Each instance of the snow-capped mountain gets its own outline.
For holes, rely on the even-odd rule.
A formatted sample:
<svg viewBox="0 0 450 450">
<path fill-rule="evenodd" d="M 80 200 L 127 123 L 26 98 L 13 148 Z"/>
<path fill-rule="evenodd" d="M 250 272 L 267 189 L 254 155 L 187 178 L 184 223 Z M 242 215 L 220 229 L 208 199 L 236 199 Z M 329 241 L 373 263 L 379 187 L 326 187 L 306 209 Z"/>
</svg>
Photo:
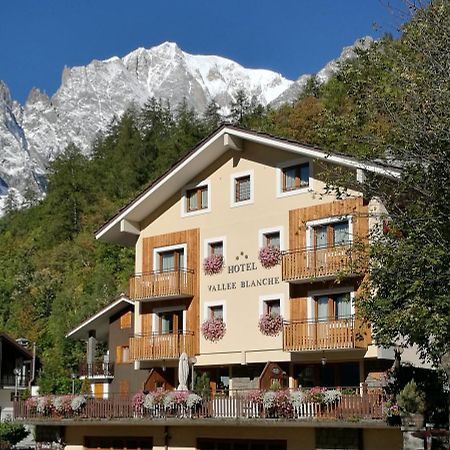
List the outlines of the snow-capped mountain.
<svg viewBox="0 0 450 450">
<path fill-rule="evenodd" d="M 61 85 L 55 94 L 50 98 L 36 88 L 32 88 L 24 107 L 13 100 L 7 86 L 0 80 L 0 212 L 4 204 L 7 193 L 16 195 L 19 204 L 28 189 L 43 193 L 45 189 L 45 172 L 47 164 L 71 142 L 87 153 L 96 134 L 104 130 L 114 117 L 120 117 L 131 104 L 143 105 L 150 96 L 167 101 L 175 108 L 183 99 L 200 114 L 213 99 L 225 114 L 239 89 L 244 90 L 250 98 L 254 98 L 263 105 L 293 101 L 304 86 L 309 76 L 303 76 L 294 82 L 271 71 L 259 69 L 248 69 L 231 60 L 217 56 L 192 55 L 182 51 L 175 43 L 167 42 L 149 49 L 140 48 L 121 58 L 115 57 L 102 61 L 95 60 L 86 66 L 64 68 Z M 337 69 L 339 58 L 319 72 L 321 82 L 325 82 Z M 349 53 L 348 48 L 343 52 Z"/>
</svg>

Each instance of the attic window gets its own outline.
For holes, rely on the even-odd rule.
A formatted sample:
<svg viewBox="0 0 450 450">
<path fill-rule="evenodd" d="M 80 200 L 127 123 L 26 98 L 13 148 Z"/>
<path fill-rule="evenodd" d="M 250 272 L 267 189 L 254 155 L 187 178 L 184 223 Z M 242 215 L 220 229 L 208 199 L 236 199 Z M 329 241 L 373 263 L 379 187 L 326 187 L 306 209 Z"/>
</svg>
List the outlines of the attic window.
<svg viewBox="0 0 450 450">
<path fill-rule="evenodd" d="M 307 158 L 301 158 L 294 160 L 286 161 L 280 164 L 276 171 L 277 192 L 277 196 L 280 197 L 295 195 L 307 192 L 312 186 L 311 173 L 311 165 Z"/>
<path fill-rule="evenodd" d="M 208 208 L 208 186 L 202 186 L 192 189 L 186 190 L 186 211 L 189 212 L 196 211 Z"/>
<path fill-rule="evenodd" d="M 247 205 L 253 203 L 254 197 L 254 188 L 253 171 L 245 171 L 247 172 L 236 173 L 231 175 L 231 190 L 230 192 L 231 196 L 231 207 Z"/>
<path fill-rule="evenodd" d="M 186 186 L 182 192 L 181 211 L 181 217 L 187 217 L 193 215 L 201 214 L 210 212 L 211 208 L 211 188 L 210 181 L 206 180 L 194 185 Z"/>
<path fill-rule="evenodd" d="M 285 192 L 301 189 L 309 186 L 309 163 L 304 163 L 282 168 L 282 191 Z"/>
</svg>

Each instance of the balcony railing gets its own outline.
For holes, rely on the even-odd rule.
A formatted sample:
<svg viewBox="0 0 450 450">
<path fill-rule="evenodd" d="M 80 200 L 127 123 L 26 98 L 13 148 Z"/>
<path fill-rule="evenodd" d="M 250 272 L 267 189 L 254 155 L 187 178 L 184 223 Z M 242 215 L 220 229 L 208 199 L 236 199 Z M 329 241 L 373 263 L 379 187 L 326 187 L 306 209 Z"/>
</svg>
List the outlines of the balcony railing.
<svg viewBox="0 0 450 450">
<path fill-rule="evenodd" d="M 15 401 L 14 406 L 14 419 L 33 422 L 60 423 L 61 419 L 73 419 L 77 421 L 90 421 L 106 419 L 110 420 L 119 419 L 167 419 L 188 420 L 217 419 L 222 420 L 235 419 L 252 420 L 271 419 L 297 421 L 317 419 L 324 420 L 382 420 L 384 399 L 381 392 L 368 392 L 362 395 L 356 394 L 342 394 L 339 399 L 327 404 L 312 402 L 293 404 L 288 408 L 279 408 L 275 407 L 265 408 L 263 402 L 250 399 L 248 395 L 218 396 L 204 399 L 193 407 L 188 407 L 186 403 L 173 403 L 168 407 L 158 403 L 148 408 L 136 404 L 130 396 L 115 395 L 107 399 L 93 398 L 86 398 L 75 412 L 69 407 L 59 411 L 49 406 L 40 409 L 36 407 L 37 401 Z M 53 398 L 44 403 L 50 405 L 55 402 Z M 66 396 L 66 402 L 71 399 Z"/>
<path fill-rule="evenodd" d="M 129 279 L 129 298 L 136 300 L 143 300 L 155 298 L 173 298 L 192 297 L 194 294 L 194 271 L 189 269 L 182 269 L 175 271 L 141 273 L 143 274 L 136 274 Z"/>
<path fill-rule="evenodd" d="M 90 378 L 95 378 L 93 377 L 99 378 L 103 377 L 104 378 L 114 378 L 114 363 L 110 362 L 100 361 L 95 361 L 91 363 L 84 361 L 79 366 L 79 375 Z"/>
<path fill-rule="evenodd" d="M 352 276 L 360 274 L 366 266 L 366 252 L 364 248 L 356 247 L 350 244 L 332 246 L 321 248 L 313 248 L 289 250 L 282 253 L 282 279 L 285 281 L 306 281 L 317 278 L 332 278 L 339 275 L 346 276 Z"/>
<path fill-rule="evenodd" d="M 0 387 L 15 387 L 16 383 L 16 375 L 12 374 L 10 375 L 3 375 L 0 379 Z M 28 375 L 24 375 L 20 374 L 17 378 L 17 385 L 19 388 L 23 388 L 28 386 L 29 380 L 30 379 Z"/>
<path fill-rule="evenodd" d="M 194 342 L 194 333 L 189 331 L 178 332 L 163 334 L 153 334 L 146 336 L 135 336 L 130 338 L 129 347 L 129 358 L 133 361 L 153 360 L 176 359 L 184 352 L 189 356 L 193 356 L 195 347 Z"/>
<path fill-rule="evenodd" d="M 323 350 L 338 350 L 345 349 L 366 348 L 371 342 L 371 336 L 370 327 L 364 322 L 354 317 L 338 319 L 331 319 L 324 321 L 294 321 L 283 324 L 283 350 L 291 352 Z"/>
</svg>

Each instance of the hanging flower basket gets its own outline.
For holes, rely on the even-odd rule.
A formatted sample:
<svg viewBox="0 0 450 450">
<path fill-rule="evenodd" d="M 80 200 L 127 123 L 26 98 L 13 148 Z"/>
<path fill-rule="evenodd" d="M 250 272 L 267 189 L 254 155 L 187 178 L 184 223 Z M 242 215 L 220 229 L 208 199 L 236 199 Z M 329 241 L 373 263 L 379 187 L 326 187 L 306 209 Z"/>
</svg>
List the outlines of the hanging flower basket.
<svg viewBox="0 0 450 450">
<path fill-rule="evenodd" d="M 281 252 L 279 248 L 271 246 L 264 246 L 259 251 L 258 258 L 264 268 L 271 268 L 279 264 L 281 260 Z"/>
<path fill-rule="evenodd" d="M 277 314 L 265 314 L 260 317 L 259 323 L 259 329 L 261 333 L 267 336 L 276 336 L 282 331 L 283 325 L 283 319 L 281 315 Z"/>
<path fill-rule="evenodd" d="M 226 332 L 226 325 L 222 319 L 216 318 L 211 318 L 203 322 L 201 329 L 203 335 L 205 339 L 214 342 L 221 340 L 224 336 Z"/>
<path fill-rule="evenodd" d="M 221 272 L 224 266 L 224 260 L 223 255 L 217 255 L 213 254 L 204 259 L 203 266 L 204 271 L 206 275 L 212 275 L 217 274 Z"/>
</svg>

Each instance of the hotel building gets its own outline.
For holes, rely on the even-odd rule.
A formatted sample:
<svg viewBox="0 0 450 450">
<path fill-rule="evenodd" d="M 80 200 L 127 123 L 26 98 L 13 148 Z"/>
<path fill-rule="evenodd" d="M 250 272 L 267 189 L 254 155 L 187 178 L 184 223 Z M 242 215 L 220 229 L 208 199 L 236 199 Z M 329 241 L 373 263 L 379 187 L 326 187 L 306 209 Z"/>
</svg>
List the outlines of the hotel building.
<svg viewBox="0 0 450 450">
<path fill-rule="evenodd" d="M 101 241 L 135 248 L 135 273 L 131 275 L 128 292 L 68 333 L 68 338 L 87 341 L 87 360 L 79 374 L 89 380 L 94 398 L 88 401 L 106 405 L 88 414 L 59 420 L 33 416 L 34 423 L 63 426 L 63 438 L 70 450 L 86 448 L 151 448 L 292 450 L 326 448 L 393 449 L 402 447 L 401 429 L 387 426 L 383 417 L 379 375 L 393 364 L 393 352 L 376 346 L 371 337 L 371 326 L 360 319 L 354 300 L 367 274 L 369 233 L 378 225 L 385 210 L 377 199 L 363 196 L 363 184 L 368 173 L 387 178 L 400 177 L 399 170 L 324 151 L 288 140 L 224 125 L 204 140 L 98 230 L 95 237 Z M 189 370 L 205 383 L 212 396 L 207 411 L 192 418 L 157 416 L 147 419 L 124 407 L 126 399 L 139 391 L 172 390 L 179 386 L 179 359 L 183 352 L 189 357 Z M 276 386 L 292 390 L 317 387 L 342 387 L 342 400 L 330 406 L 296 413 L 293 418 L 271 417 L 259 410 L 251 412 L 244 393 L 256 389 L 272 389 Z M 326 188 L 340 173 L 350 182 L 338 199 L 335 190 Z M 97 359 L 99 342 L 104 342 L 104 357 Z M 26 409 L 18 410 L 17 416 L 27 416 Z"/>
</svg>

